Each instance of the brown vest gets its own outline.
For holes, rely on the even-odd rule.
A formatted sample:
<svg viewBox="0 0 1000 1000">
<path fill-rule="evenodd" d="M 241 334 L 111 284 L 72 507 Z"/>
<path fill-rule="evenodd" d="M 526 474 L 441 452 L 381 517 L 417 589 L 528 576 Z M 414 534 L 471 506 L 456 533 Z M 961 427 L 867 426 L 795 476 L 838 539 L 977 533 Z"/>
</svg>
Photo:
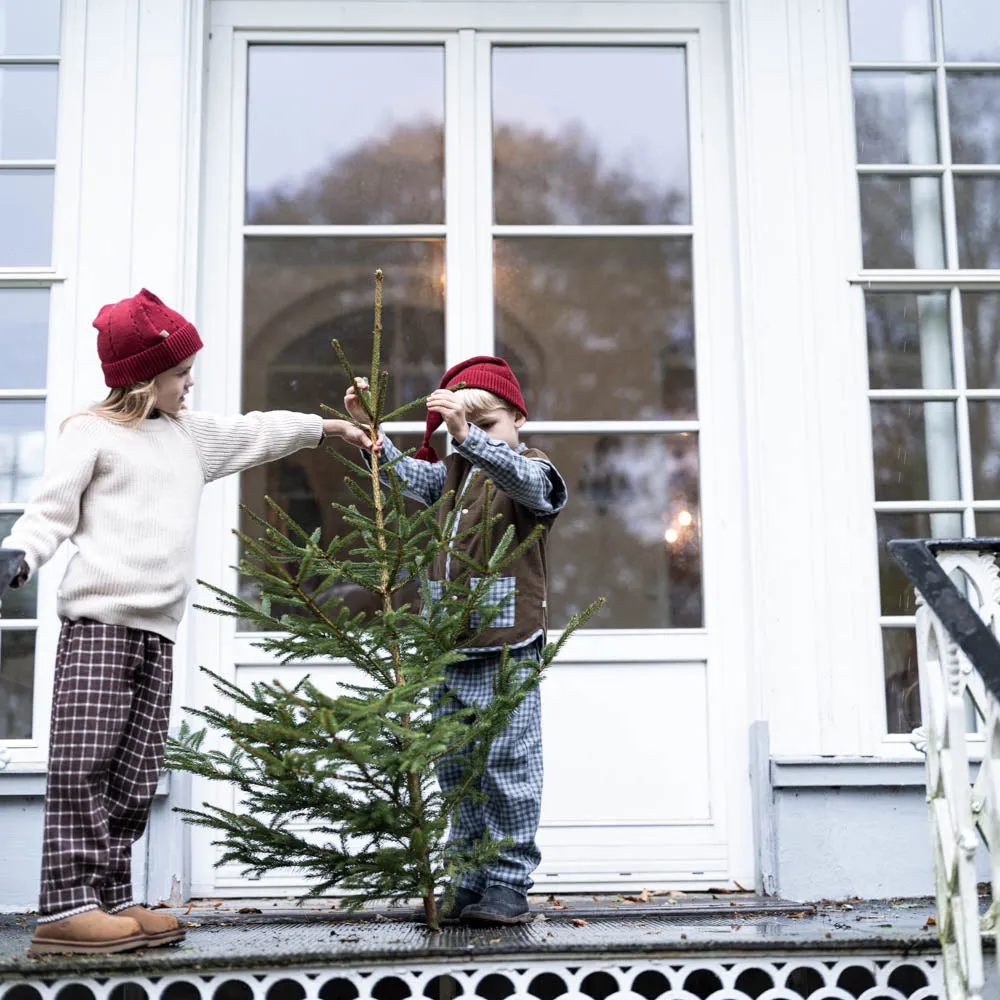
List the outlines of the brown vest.
<svg viewBox="0 0 1000 1000">
<path fill-rule="evenodd" d="M 538 524 L 546 528 L 537 543 L 504 570 L 504 574 L 491 585 L 486 604 L 502 606 L 489 628 L 469 641 L 469 649 L 494 649 L 523 642 L 539 631 L 547 631 L 547 534 L 557 514 L 539 515 L 516 503 L 506 494 L 494 486 L 491 492 L 492 514 L 502 516 L 492 530 L 492 548 L 497 545 L 510 525 L 514 525 L 515 537 L 511 550 L 525 539 Z M 474 467 L 461 455 L 453 453 L 446 458 L 447 474 L 442 493 L 448 497 L 439 509 L 439 521 L 441 525 L 460 502 L 459 533 L 481 522 L 485 515 L 486 474 Z M 458 540 L 456 547 L 478 562 L 484 561 L 481 535 L 477 532 Z M 441 586 L 434 588 L 434 582 L 445 580 L 446 552 L 439 552 L 429 571 L 431 596 L 440 597 Z M 453 556 L 450 561 L 450 579 L 456 579 L 466 567 Z M 530 449 L 521 453 L 524 457 L 548 459 L 540 450 Z M 473 477 L 462 496 L 458 496 L 470 471 Z"/>
</svg>

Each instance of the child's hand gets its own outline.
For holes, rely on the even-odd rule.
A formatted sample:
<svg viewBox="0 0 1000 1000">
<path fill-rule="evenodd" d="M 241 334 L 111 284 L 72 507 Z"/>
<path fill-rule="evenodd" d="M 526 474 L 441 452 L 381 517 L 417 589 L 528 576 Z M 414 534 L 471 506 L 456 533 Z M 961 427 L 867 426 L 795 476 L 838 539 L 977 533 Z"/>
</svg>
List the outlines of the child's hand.
<svg viewBox="0 0 1000 1000">
<path fill-rule="evenodd" d="M 356 420 L 361 423 L 367 423 L 368 417 L 358 395 L 359 391 L 368 389 L 368 381 L 363 378 L 355 378 L 355 385 L 349 387 L 345 393 L 344 402 L 346 411 Z"/>
<path fill-rule="evenodd" d="M 453 391 L 447 389 L 434 391 L 427 399 L 427 407 L 430 412 L 435 412 L 441 415 L 452 438 L 460 445 L 464 442 L 468 434 L 468 424 L 466 416 L 464 403 L 457 397 Z"/>
<path fill-rule="evenodd" d="M 380 456 L 382 452 L 385 436 L 381 429 L 378 433 L 374 447 L 367 432 L 360 427 L 344 422 L 345 426 L 340 433 L 340 437 L 348 443 Z"/>
</svg>

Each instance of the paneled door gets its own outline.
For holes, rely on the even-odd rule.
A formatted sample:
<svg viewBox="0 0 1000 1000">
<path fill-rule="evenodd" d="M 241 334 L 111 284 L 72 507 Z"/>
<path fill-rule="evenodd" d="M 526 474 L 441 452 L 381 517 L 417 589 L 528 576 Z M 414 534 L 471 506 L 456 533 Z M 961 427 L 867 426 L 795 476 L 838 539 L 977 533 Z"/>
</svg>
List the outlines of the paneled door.
<svg viewBox="0 0 1000 1000">
<path fill-rule="evenodd" d="M 645 886 L 693 889 L 753 879 L 746 749 L 749 699 L 735 273 L 725 4 L 494 4 L 262 3 L 213 3 L 208 79 L 201 301 L 206 340 L 198 405 L 213 409 L 316 408 L 343 396 L 343 378 L 328 343 L 337 336 L 355 360 L 366 357 L 375 267 L 386 271 L 385 356 L 400 403 L 435 386 L 445 366 L 477 353 L 505 355 L 522 379 L 530 416 L 525 439 L 550 454 L 568 482 L 571 500 L 551 535 L 551 620 L 555 628 L 599 595 L 608 603 L 591 628 L 574 637 L 543 687 L 546 771 L 538 889 L 603 891 Z M 199 576 L 236 589 L 238 502 L 263 511 L 265 494 L 280 501 L 301 524 L 340 530 L 330 501 L 346 499 L 339 465 L 318 449 L 248 473 L 206 495 Z M 195 658 L 241 683 L 305 673 L 268 661 L 241 624 L 195 613 Z M 304 885 L 294 870 L 250 885 L 236 869 L 215 868 L 210 836 L 195 831 L 194 895 L 286 895 Z M 344 663 L 313 663 L 311 677 L 331 686 L 351 676 Z M 413 446 L 423 426 L 420 420 L 387 428 L 399 445 Z M 190 676 L 188 705 L 215 697 L 202 678 Z M 195 787 L 194 799 L 233 803 L 225 789 Z"/>
</svg>

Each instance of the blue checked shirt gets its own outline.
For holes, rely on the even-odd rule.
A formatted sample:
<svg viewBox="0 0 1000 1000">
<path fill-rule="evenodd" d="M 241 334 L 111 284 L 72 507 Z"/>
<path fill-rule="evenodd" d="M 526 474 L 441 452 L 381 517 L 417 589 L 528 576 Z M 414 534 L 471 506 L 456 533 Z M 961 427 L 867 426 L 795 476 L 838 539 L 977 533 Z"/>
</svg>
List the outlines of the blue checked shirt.
<svg viewBox="0 0 1000 1000">
<path fill-rule="evenodd" d="M 551 462 L 545 459 L 525 457 L 527 446 L 520 442 L 516 452 L 504 442 L 495 440 L 479 427 L 470 424 L 466 440 L 460 444 L 452 438 L 452 447 L 474 467 L 487 475 L 495 485 L 515 502 L 540 515 L 556 514 L 564 508 L 567 500 L 567 490 L 564 480 Z M 428 506 L 440 499 L 447 476 L 447 468 L 444 462 L 433 463 L 404 456 L 386 435 L 381 456 L 386 463 L 392 463 L 405 495 Z M 456 502 L 457 511 L 472 478 L 471 471 L 462 484 Z M 478 655 L 493 652 L 497 647 L 468 648 L 466 652 Z M 537 640 L 543 633 L 539 632 L 518 645 L 522 647 Z M 450 552 L 446 558 L 445 577 L 450 576 Z M 456 516 L 452 537 L 458 532 L 461 518 Z M 383 481 L 388 482 L 388 477 L 383 475 Z"/>
<path fill-rule="evenodd" d="M 544 459 L 524 457 L 527 446 L 521 443 L 516 452 L 504 442 L 495 440 L 479 427 L 470 424 L 466 440 L 461 444 L 452 439 L 452 447 L 474 467 L 482 471 L 515 502 L 540 515 L 555 514 L 562 510 L 566 503 L 567 493 L 565 482 L 552 463 Z M 441 497 L 447 473 L 445 462 L 432 463 L 404 456 L 386 436 L 383 448 L 383 458 L 389 464 L 398 458 L 393 467 L 403 486 L 403 494 L 429 506 Z M 467 476 L 455 504 L 460 502 L 469 483 Z"/>
</svg>

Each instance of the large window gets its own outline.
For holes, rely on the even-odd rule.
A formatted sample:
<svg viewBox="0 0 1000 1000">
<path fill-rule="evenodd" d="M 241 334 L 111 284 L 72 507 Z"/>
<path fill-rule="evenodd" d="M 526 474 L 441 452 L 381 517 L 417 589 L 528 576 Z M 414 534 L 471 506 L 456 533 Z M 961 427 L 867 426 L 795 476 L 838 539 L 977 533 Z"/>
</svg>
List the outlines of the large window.
<svg viewBox="0 0 1000 1000">
<path fill-rule="evenodd" d="M 1000 536 L 1000 5 L 993 0 L 851 0 L 850 27 L 866 315 L 887 721 L 889 733 L 907 733 L 920 723 L 914 631 L 914 593 L 885 546 L 892 537 Z"/>
<path fill-rule="evenodd" d="M 678 629 L 703 627 L 698 403 L 696 381 L 692 244 L 697 235 L 689 182 L 687 54 L 684 44 L 474 44 L 481 67 L 474 99 L 459 90 L 453 55 L 466 41 L 451 37 L 438 44 L 250 44 L 248 51 L 244 256 L 243 407 L 311 410 L 342 397 L 344 381 L 329 344 L 336 336 L 358 364 L 367 357 L 371 323 L 371 274 L 377 266 L 386 271 L 385 355 L 396 403 L 433 389 L 447 364 L 477 353 L 506 356 L 522 380 L 531 422 L 525 440 L 549 453 L 569 483 L 571 502 L 554 533 L 550 550 L 552 623 L 558 627 L 600 594 L 609 598 L 597 628 Z M 327 536 L 340 529 L 330 501 L 350 502 L 339 467 L 320 452 L 305 452 L 243 476 L 242 499 L 256 511 L 270 494 L 305 525 L 322 525 Z M 418 443 L 422 420 L 389 428 L 401 447 Z M 364 102 L 356 99 L 358 79 L 364 79 Z"/>
<path fill-rule="evenodd" d="M 0 537 L 5 536 L 37 486 L 43 469 L 49 298 L 51 279 L 59 60 L 60 0 L 0 0 L 0 346 L 3 362 L 0 366 Z M 34 578 L 29 585 L 4 597 L 0 622 L 0 741 L 16 743 L 33 739 L 35 642 L 37 611 L 37 587 Z"/>
</svg>

